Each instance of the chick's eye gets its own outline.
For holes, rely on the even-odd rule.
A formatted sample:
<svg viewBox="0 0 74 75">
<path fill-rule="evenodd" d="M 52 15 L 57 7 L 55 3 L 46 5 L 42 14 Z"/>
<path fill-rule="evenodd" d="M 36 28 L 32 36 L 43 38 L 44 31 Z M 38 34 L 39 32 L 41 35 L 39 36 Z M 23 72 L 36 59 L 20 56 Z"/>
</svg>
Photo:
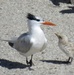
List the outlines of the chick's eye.
<svg viewBox="0 0 74 75">
<path fill-rule="evenodd" d="M 61 38 L 63 37 L 59 36 L 60 39 L 63 39 Z"/>
</svg>

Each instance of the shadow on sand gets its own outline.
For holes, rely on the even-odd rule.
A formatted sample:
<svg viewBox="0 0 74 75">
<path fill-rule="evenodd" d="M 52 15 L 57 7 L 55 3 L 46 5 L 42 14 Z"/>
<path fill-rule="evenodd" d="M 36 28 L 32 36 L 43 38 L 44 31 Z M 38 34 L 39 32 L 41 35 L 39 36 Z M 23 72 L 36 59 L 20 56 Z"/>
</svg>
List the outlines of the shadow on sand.
<svg viewBox="0 0 74 75">
<path fill-rule="evenodd" d="M 27 65 L 17 62 L 10 61 L 5 59 L 0 59 L 0 66 L 3 67 L 10 69 L 15 69 L 19 68 L 22 69 L 30 66 L 28 65 Z"/>
<path fill-rule="evenodd" d="M 40 60 L 40 61 L 49 63 L 58 64 L 70 64 L 70 63 L 66 61 L 54 60 Z"/>
<path fill-rule="evenodd" d="M 63 14 L 68 13 L 74 13 L 74 6 L 69 6 L 69 9 L 63 10 L 59 12 Z"/>
<path fill-rule="evenodd" d="M 70 0 L 51 0 L 54 5 L 59 6 L 60 4 L 60 2 L 65 3 L 71 3 Z"/>
</svg>

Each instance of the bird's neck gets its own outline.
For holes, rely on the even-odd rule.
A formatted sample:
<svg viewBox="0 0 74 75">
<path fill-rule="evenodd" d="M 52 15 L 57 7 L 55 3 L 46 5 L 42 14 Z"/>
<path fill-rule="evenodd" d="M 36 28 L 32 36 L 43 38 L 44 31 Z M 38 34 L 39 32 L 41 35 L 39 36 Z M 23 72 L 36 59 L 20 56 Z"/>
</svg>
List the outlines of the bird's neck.
<svg viewBox="0 0 74 75">
<path fill-rule="evenodd" d="M 43 32 L 39 25 L 28 25 L 30 35 L 31 34 L 43 33 Z"/>
</svg>

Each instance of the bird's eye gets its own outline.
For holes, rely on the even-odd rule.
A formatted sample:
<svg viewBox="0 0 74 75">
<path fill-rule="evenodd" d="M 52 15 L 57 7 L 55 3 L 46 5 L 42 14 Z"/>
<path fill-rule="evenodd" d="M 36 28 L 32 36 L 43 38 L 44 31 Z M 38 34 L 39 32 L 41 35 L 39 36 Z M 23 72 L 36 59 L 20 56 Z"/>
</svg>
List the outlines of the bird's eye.
<svg viewBox="0 0 74 75">
<path fill-rule="evenodd" d="M 63 37 L 59 36 L 60 39 L 63 39 L 61 38 Z"/>
<path fill-rule="evenodd" d="M 40 19 L 35 19 L 38 21 L 40 21 Z"/>
</svg>

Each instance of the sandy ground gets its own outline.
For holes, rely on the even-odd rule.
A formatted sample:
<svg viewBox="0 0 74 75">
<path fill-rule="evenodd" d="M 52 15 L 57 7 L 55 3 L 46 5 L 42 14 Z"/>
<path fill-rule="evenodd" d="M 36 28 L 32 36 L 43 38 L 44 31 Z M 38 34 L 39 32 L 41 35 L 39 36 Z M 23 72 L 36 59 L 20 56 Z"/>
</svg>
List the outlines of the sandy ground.
<svg viewBox="0 0 74 75">
<path fill-rule="evenodd" d="M 51 28 L 47 26 L 41 26 L 48 40 L 48 44 L 47 48 L 42 52 L 45 54 L 39 53 L 34 54 L 33 63 L 34 61 L 35 66 L 30 67 L 34 70 L 29 70 L 28 66 L 27 66 L 25 61 L 25 57 L 21 55 L 15 50 L 10 47 L 6 42 L 0 42 L 0 75 L 74 75 L 74 62 L 71 63 L 73 64 L 63 64 L 62 60 L 63 61 L 67 60 L 68 58 L 58 47 L 57 42 L 58 40 L 54 33 L 57 32 L 61 32 L 67 35 L 72 42 L 74 42 L 74 24 L 74 5 L 64 3 L 60 2 L 60 6 L 56 6 L 49 0 L 0 0 L 0 38 L 7 39 L 9 39 L 16 36 L 17 37 L 21 34 L 27 31 L 27 22 L 26 15 L 27 13 L 31 13 L 35 15 L 40 16 L 45 20 L 49 20 L 57 25 L 56 27 Z M 44 61 L 41 61 L 42 60 Z"/>
</svg>

